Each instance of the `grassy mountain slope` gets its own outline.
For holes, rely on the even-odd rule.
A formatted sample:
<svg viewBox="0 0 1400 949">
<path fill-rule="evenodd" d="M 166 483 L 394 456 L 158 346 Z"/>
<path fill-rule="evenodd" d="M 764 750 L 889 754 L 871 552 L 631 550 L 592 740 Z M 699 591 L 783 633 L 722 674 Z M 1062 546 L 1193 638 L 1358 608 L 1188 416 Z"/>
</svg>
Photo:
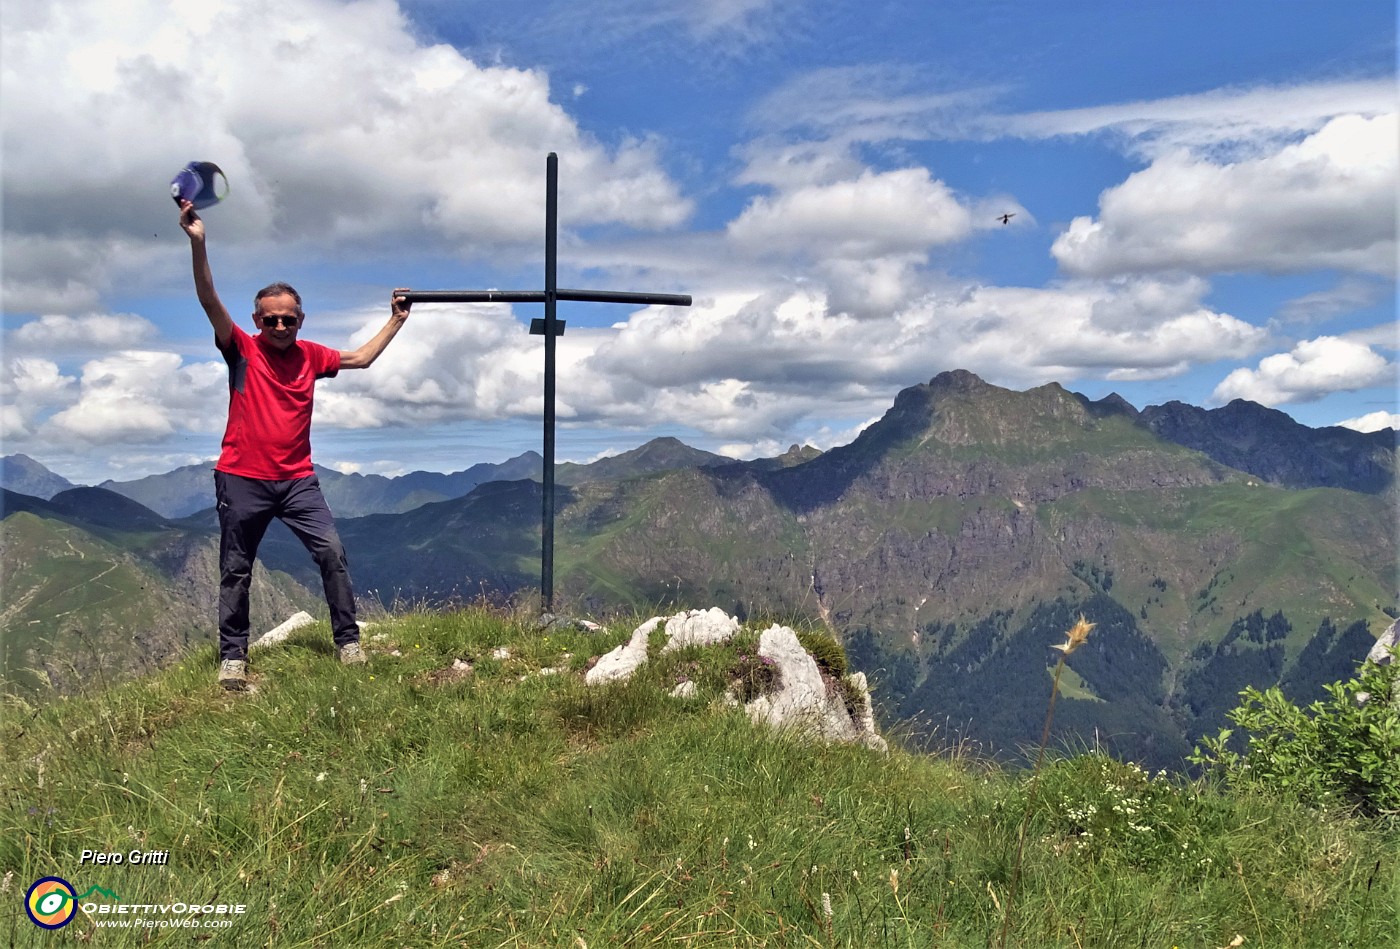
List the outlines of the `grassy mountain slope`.
<svg viewBox="0 0 1400 949">
<path fill-rule="evenodd" d="M 0 654 L 0 674 L 29 689 L 40 685 L 35 670 L 47 667 L 55 684 L 72 684 L 82 673 L 110 669 L 114 679 L 120 670 L 157 667 L 149 635 L 152 626 L 177 610 L 175 600 L 152 573 L 123 551 L 77 527 L 19 512 L 0 523 L 0 564 L 5 580 L 5 599 L 0 611 L 0 627 L 4 632 L 5 649 Z"/>
<path fill-rule="evenodd" d="M 47 501 L 5 492 L 5 517 L 0 523 L 0 585 L 5 593 L 0 604 L 0 677 L 7 689 L 73 692 L 97 681 L 110 682 L 169 664 L 182 649 L 214 638 L 218 581 L 216 534 L 179 528 L 133 501 L 102 489 L 82 488 L 66 491 Z M 260 567 L 256 570 L 251 607 L 255 628 L 269 628 L 299 609 L 316 609 L 319 600 L 286 575 L 272 575 Z"/>
<path fill-rule="evenodd" d="M 258 691 L 234 696 L 216 690 L 211 649 L 195 649 L 178 667 L 115 689 L 36 710 L 9 707 L 0 721 L 0 870 L 19 892 L 41 876 L 60 875 L 90 895 L 94 910 L 119 904 L 222 903 L 246 907 L 228 930 L 97 927 L 126 916 L 83 912 L 60 933 L 39 933 L 12 898 L 0 930 L 13 946 L 80 940 L 101 946 L 173 945 L 474 947 L 733 946 L 950 946 L 1023 946 L 1110 949 L 1130 945 L 1323 947 L 1391 945 L 1399 938 L 1400 866 L 1381 827 L 1268 797 L 1225 794 L 1092 756 L 1048 763 L 1036 776 L 1005 772 L 975 759 L 816 746 L 755 729 L 740 710 L 668 696 L 679 675 L 720 676 L 738 659 L 734 649 L 690 649 L 647 664 L 631 683 L 591 689 L 581 681 L 588 660 L 627 638 L 631 622 L 597 635 L 532 631 L 506 618 L 473 612 L 403 617 L 380 628 L 368 666 L 350 670 L 334 662 L 324 624 L 257 658 Z M 165 866 L 97 867 L 78 863 L 81 849 L 169 851 Z"/>
<path fill-rule="evenodd" d="M 539 557 L 538 527 L 541 487 L 534 481 L 488 482 L 464 498 L 426 505 L 401 515 L 379 515 L 340 522 L 340 532 L 351 558 L 351 566 L 358 589 L 386 603 L 472 599 L 486 590 L 510 590 L 528 584 L 528 577 L 538 575 Z M 288 534 L 266 549 L 265 562 L 305 573 L 306 554 Z M 533 531 L 521 526 L 534 523 Z"/>
<path fill-rule="evenodd" d="M 1337 489 L 1286 490 L 1247 482 L 1202 490 L 1143 493 L 1086 492 L 1052 506 L 1044 513 L 1048 523 L 1096 523 L 1114 537 L 1112 559 L 1131 566 L 1116 571 L 1115 599 L 1148 616 L 1142 625 L 1159 632 L 1158 640 L 1180 651 L 1200 638 L 1219 639 L 1236 618 L 1258 609 L 1285 612 L 1300 632 L 1313 630 L 1325 618 L 1365 618 L 1383 628 L 1388 621 L 1379 608 L 1395 603 L 1395 539 L 1384 502 Z M 1151 586 L 1174 563 L 1189 567 L 1168 580 L 1169 596 Z M 1287 642 L 1292 655 L 1302 648 L 1306 638 L 1292 637 Z M 1199 558 L 1189 557 L 1193 546 L 1213 554 Z M 1186 633 L 1175 641 L 1166 633 L 1174 627 Z"/>
</svg>

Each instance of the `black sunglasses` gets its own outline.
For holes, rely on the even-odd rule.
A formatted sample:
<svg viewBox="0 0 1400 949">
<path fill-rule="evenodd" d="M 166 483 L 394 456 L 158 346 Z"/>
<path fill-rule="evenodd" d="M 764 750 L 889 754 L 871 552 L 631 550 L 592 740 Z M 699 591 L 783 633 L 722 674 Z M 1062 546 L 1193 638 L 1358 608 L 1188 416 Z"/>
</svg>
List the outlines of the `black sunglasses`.
<svg viewBox="0 0 1400 949">
<path fill-rule="evenodd" d="M 294 316 L 265 316 L 260 319 L 261 325 L 267 329 L 272 329 L 284 324 L 289 328 L 294 328 L 300 323 L 300 317 Z"/>
</svg>

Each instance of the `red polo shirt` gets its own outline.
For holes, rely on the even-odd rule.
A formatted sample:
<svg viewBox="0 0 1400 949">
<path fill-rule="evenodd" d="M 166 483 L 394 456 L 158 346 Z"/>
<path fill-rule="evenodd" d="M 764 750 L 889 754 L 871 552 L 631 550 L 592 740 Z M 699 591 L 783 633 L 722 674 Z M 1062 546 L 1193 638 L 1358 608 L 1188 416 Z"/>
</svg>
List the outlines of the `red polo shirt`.
<svg viewBox="0 0 1400 949">
<path fill-rule="evenodd" d="M 339 368 L 340 352 L 310 341 L 300 340 L 284 351 L 267 344 L 262 334 L 254 337 L 235 325 L 228 347 L 219 347 L 229 367 L 230 397 L 228 420 L 216 469 L 225 473 L 261 480 L 290 480 L 313 475 L 310 440 L 314 384 L 317 379 L 336 376 Z"/>
</svg>

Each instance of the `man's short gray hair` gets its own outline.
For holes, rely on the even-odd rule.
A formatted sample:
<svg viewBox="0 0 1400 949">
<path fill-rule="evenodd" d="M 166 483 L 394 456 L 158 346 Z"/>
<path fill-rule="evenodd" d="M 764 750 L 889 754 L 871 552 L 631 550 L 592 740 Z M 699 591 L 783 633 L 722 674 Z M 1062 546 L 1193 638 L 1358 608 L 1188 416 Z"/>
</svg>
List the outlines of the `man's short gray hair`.
<svg viewBox="0 0 1400 949">
<path fill-rule="evenodd" d="M 304 317 L 301 298 L 298 292 L 290 284 L 278 281 L 271 284 L 257 292 L 254 300 L 256 313 L 260 300 L 266 297 L 281 295 L 289 295 L 294 299 L 296 306 L 296 315 L 300 318 Z"/>
</svg>

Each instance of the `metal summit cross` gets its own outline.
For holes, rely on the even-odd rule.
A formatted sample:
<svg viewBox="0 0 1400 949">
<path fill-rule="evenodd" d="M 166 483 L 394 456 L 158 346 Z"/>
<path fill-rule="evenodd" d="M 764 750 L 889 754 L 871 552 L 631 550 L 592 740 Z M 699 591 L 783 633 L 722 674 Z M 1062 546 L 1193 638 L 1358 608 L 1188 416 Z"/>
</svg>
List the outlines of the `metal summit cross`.
<svg viewBox="0 0 1400 949">
<path fill-rule="evenodd" d="M 557 252 L 557 193 L 558 161 L 555 152 L 547 156 L 544 291 L 451 290 L 441 291 L 407 291 L 403 295 L 408 303 L 544 303 L 544 317 L 531 319 L 530 334 L 545 336 L 543 443 L 543 495 L 542 499 L 541 588 L 543 611 L 553 610 L 553 570 L 555 494 L 555 407 L 556 337 L 564 333 L 565 321 L 556 319 L 556 303 L 564 301 L 690 306 L 691 295 L 565 289 L 557 288 L 556 260 Z"/>
</svg>

